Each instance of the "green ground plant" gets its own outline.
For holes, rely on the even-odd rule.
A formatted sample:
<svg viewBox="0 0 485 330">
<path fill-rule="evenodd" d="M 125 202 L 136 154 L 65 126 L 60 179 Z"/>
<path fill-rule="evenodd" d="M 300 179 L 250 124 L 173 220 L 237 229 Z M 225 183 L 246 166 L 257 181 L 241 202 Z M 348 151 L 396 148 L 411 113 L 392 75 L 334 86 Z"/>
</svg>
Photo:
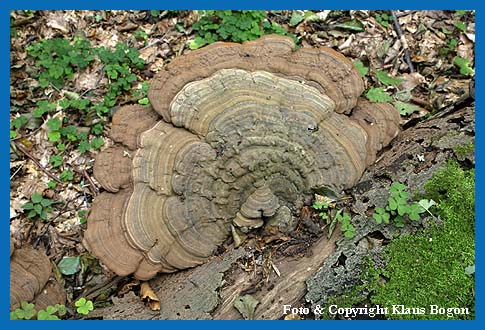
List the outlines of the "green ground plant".
<svg viewBox="0 0 485 330">
<path fill-rule="evenodd" d="M 319 211 L 319 217 L 324 220 L 328 223 L 331 220 L 329 228 L 329 235 L 330 237 L 337 222 L 341 222 L 341 230 L 346 238 L 353 238 L 355 235 L 355 228 L 352 224 L 350 215 L 341 209 L 336 212 L 332 219 L 330 219 L 330 210 L 331 211 L 330 207 L 330 203 L 325 202 L 321 201 L 315 201 L 312 206 L 315 210 Z"/>
<path fill-rule="evenodd" d="M 43 221 L 47 221 L 47 214 L 52 211 L 52 207 L 53 201 L 50 199 L 43 198 L 38 192 L 34 192 L 31 197 L 31 201 L 24 204 L 22 207 L 25 211 L 28 211 L 28 217 L 31 218 L 39 217 Z"/>
<path fill-rule="evenodd" d="M 417 197 L 437 201 L 432 211 L 442 220 L 428 226 L 425 230 L 416 234 L 410 234 L 394 239 L 384 249 L 385 268 L 378 268 L 369 260 L 362 268 L 361 284 L 357 285 L 351 290 L 333 298 L 329 303 L 344 307 L 367 304 L 388 307 L 392 312 L 392 305 L 403 305 L 407 307 L 421 307 L 426 309 L 426 314 L 390 314 L 385 317 L 396 319 L 473 319 L 475 314 L 475 283 L 474 278 L 475 256 L 475 178 L 474 169 L 464 170 L 455 160 L 450 160 L 425 186 L 425 194 Z M 429 305 L 437 305 L 443 308 L 468 308 L 469 314 L 447 316 L 442 314 L 429 314 Z"/>
<path fill-rule="evenodd" d="M 99 150 L 104 144 L 104 139 L 99 135 L 103 134 L 104 124 L 108 119 L 109 110 L 114 107 L 120 94 L 131 94 L 142 104 L 148 104 L 147 93 L 149 83 L 143 82 L 136 87 L 137 78 L 136 71 L 144 68 L 144 60 L 140 58 L 138 50 L 123 43 L 118 43 L 113 50 L 103 47 L 92 47 L 89 41 L 81 38 L 68 39 L 62 38 L 53 38 L 36 41 L 26 48 L 28 55 L 35 60 L 32 76 L 38 80 L 38 88 L 44 89 L 50 86 L 59 91 L 59 98 L 53 101 L 47 100 L 39 100 L 29 114 L 19 114 L 12 119 L 11 123 L 10 138 L 16 138 L 20 136 L 20 132 L 26 129 L 35 129 L 45 121 L 45 126 L 48 131 L 48 138 L 51 143 L 55 144 L 58 152 L 50 157 L 49 161 L 53 168 L 58 168 L 62 166 L 63 154 L 67 146 L 74 146 L 81 154 L 93 150 Z M 66 90 L 65 86 L 73 79 L 76 73 L 80 73 L 93 63 L 101 67 L 109 82 L 106 86 L 105 93 L 94 98 L 86 91 L 82 94 Z M 73 180 L 68 172 L 62 172 L 61 181 L 68 181 Z M 61 109 L 65 116 L 55 116 Z"/>
<path fill-rule="evenodd" d="M 200 12 L 201 16 L 199 20 L 193 24 L 192 28 L 197 32 L 197 37 L 188 45 L 192 49 L 197 49 L 203 46 L 220 40 L 225 41 L 242 42 L 257 39 L 263 35 L 272 33 L 291 36 L 297 42 L 296 37 L 288 33 L 284 28 L 277 24 L 266 19 L 266 12 L 261 10 L 244 10 L 240 11 L 232 10 L 204 10 Z"/>
<path fill-rule="evenodd" d="M 394 182 L 390 188 L 391 195 L 388 199 L 388 203 L 384 208 L 380 207 L 377 207 L 373 215 L 374 220 L 379 224 L 381 223 L 390 224 L 392 221 L 396 227 L 404 227 L 405 222 L 406 220 L 417 221 L 420 219 L 420 214 L 427 211 L 429 212 L 429 205 L 434 203 L 434 201 L 424 199 L 417 202 L 409 201 L 409 193 L 404 190 L 407 188 L 404 184 L 398 182 Z M 422 206 L 428 206 L 426 208 Z"/>
<path fill-rule="evenodd" d="M 41 320 L 59 320 L 67 314 L 67 310 L 64 304 L 57 304 L 53 306 L 47 306 L 45 310 L 35 310 L 35 305 L 22 300 L 20 307 L 15 310 L 10 312 L 10 320 L 30 320 L 34 319 Z M 88 300 L 81 296 L 74 304 L 76 308 L 76 313 L 84 315 L 88 315 L 94 308 L 92 301 Z"/>
</svg>

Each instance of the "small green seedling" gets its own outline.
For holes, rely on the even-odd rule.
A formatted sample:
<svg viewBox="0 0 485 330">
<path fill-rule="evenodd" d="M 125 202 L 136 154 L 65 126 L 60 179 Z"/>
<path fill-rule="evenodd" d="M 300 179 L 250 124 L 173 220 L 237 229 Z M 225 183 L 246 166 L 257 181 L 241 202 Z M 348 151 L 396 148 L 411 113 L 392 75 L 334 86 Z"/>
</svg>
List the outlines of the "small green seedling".
<svg viewBox="0 0 485 330">
<path fill-rule="evenodd" d="M 353 225 L 351 223 L 351 218 L 349 214 L 340 210 L 336 213 L 335 217 L 341 224 L 341 229 L 344 234 L 345 237 L 350 239 L 354 237 L 355 235 L 355 229 Z"/>
<path fill-rule="evenodd" d="M 10 319 L 13 320 L 29 320 L 33 318 L 36 314 L 36 310 L 34 308 L 34 304 L 29 303 L 25 301 L 21 301 L 21 307 L 11 312 L 10 313 Z"/>
<path fill-rule="evenodd" d="M 60 316 L 61 317 L 66 314 L 66 309 L 64 305 L 57 304 L 54 306 L 47 306 L 46 310 L 39 310 L 37 314 L 37 319 L 40 320 L 60 320 Z"/>
<path fill-rule="evenodd" d="M 470 68 L 470 61 L 464 58 L 458 56 L 454 58 L 454 64 L 458 66 L 460 70 L 460 74 L 465 75 L 470 75 L 474 74 L 474 70 L 471 66 Z"/>
<path fill-rule="evenodd" d="M 82 297 L 75 302 L 75 306 L 77 307 L 77 311 L 79 314 L 88 315 L 90 311 L 94 310 L 94 307 L 92 301 L 88 300 L 87 300 L 83 297 Z"/>
<path fill-rule="evenodd" d="M 384 87 L 373 87 L 369 89 L 365 95 L 368 100 L 372 102 L 392 102 L 393 98 L 388 94 L 384 91 Z"/>
<path fill-rule="evenodd" d="M 369 71 L 369 68 L 364 65 L 360 60 L 355 60 L 353 63 L 356 68 L 359 72 L 362 77 L 366 76 Z"/>
<path fill-rule="evenodd" d="M 53 200 L 43 198 L 39 193 L 36 192 L 31 195 L 31 201 L 26 203 L 22 207 L 23 209 L 29 211 L 28 216 L 29 218 L 33 218 L 39 216 L 43 221 L 47 221 L 47 213 L 52 211 L 51 205 L 53 204 Z"/>
<path fill-rule="evenodd" d="M 69 169 L 66 169 L 62 171 L 60 175 L 60 180 L 64 182 L 72 181 L 74 177 L 74 173 Z"/>
<path fill-rule="evenodd" d="M 379 70 L 375 70 L 374 74 L 381 83 L 388 86 L 394 85 L 398 85 L 405 79 L 401 78 L 396 78 L 389 76 L 387 72 Z"/>
<path fill-rule="evenodd" d="M 321 201 L 315 201 L 312 206 L 315 210 L 319 210 L 323 211 L 319 213 L 319 215 L 322 219 L 327 220 L 328 218 L 328 211 L 329 203 Z"/>
<path fill-rule="evenodd" d="M 421 200 L 418 202 L 408 202 L 409 194 L 404 190 L 407 188 L 403 183 L 395 182 L 390 186 L 391 197 L 388 198 L 388 203 L 385 208 L 379 207 L 376 208 L 373 215 L 374 220 L 379 224 L 384 223 L 389 224 L 391 219 L 396 227 L 403 227 L 406 219 L 413 221 L 419 221 L 421 213 L 426 212 L 431 213 L 429 210 L 432 206 L 437 204 L 432 200 Z"/>
<path fill-rule="evenodd" d="M 384 12 L 385 13 L 376 14 L 375 18 L 378 23 L 380 24 L 384 27 L 388 27 L 392 20 L 392 16 Z"/>
</svg>

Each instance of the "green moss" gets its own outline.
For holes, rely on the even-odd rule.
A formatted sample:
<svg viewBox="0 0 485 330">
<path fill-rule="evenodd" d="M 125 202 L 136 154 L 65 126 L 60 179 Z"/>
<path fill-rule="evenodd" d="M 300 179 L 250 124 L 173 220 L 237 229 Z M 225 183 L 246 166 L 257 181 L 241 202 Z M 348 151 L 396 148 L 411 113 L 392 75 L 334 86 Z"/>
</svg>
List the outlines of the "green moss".
<svg viewBox="0 0 485 330">
<path fill-rule="evenodd" d="M 474 143 L 470 142 L 465 144 L 455 146 L 453 149 L 456 155 L 459 159 L 463 159 L 473 154 L 475 150 L 475 146 Z"/>
<path fill-rule="evenodd" d="M 386 249 L 386 256 L 388 263 L 382 275 L 389 280 L 382 284 L 376 285 L 376 292 L 371 298 L 372 303 L 384 306 L 401 305 L 408 307 L 425 307 L 429 312 L 429 305 L 435 305 L 446 308 L 457 307 L 468 307 L 470 315 L 457 315 L 450 318 L 464 319 L 474 318 L 474 277 L 465 273 L 465 267 L 475 264 L 474 224 L 475 220 L 474 209 L 475 204 L 474 187 L 474 170 L 465 171 L 454 161 L 450 161 L 425 185 L 426 197 L 435 200 L 439 206 L 434 212 L 444 221 L 441 226 L 434 225 L 418 235 L 407 235 L 392 241 Z M 447 319 L 447 315 L 431 315 L 427 313 L 423 315 L 391 315 L 391 317 L 401 319 Z"/>
<path fill-rule="evenodd" d="M 473 319 L 475 314 L 474 275 L 467 275 L 464 268 L 475 264 L 475 234 L 474 227 L 475 219 L 474 170 L 463 170 L 456 161 L 449 161 L 444 168 L 438 171 L 425 186 L 426 194 L 422 197 L 435 200 L 439 205 L 431 210 L 442 220 L 442 224 L 434 224 L 416 235 L 406 235 L 392 240 L 385 249 L 384 258 L 386 262 L 386 269 L 376 269 L 370 260 L 363 267 L 361 279 L 362 283 L 348 292 L 333 298 L 329 303 L 344 307 L 368 305 L 378 305 L 389 308 L 389 312 L 385 317 L 395 319 Z M 468 308 L 469 315 L 433 315 L 429 313 L 431 304 L 444 308 Z M 403 305 L 409 308 L 424 308 L 425 314 L 393 314 L 393 305 Z"/>
</svg>

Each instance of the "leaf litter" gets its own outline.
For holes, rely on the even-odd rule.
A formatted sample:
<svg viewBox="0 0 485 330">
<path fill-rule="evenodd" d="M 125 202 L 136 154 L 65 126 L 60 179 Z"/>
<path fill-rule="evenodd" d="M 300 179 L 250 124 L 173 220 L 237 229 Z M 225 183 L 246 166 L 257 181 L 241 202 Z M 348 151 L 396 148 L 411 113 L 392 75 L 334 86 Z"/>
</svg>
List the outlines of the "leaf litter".
<svg viewBox="0 0 485 330">
<path fill-rule="evenodd" d="M 80 127 L 80 117 L 71 118 L 72 114 L 59 107 L 43 118 L 32 118 L 32 111 L 38 102 L 44 100 L 55 103 L 67 95 L 76 95 L 99 101 L 110 83 L 99 62 L 93 63 L 73 76 L 60 90 L 51 85 L 41 89 L 35 75 L 35 61 L 25 49 L 36 41 L 54 38 L 84 38 L 90 41 L 91 47 L 106 47 L 113 50 L 119 41 L 139 50 L 146 66 L 136 74 L 139 81 L 147 81 L 175 57 L 189 51 L 189 42 L 196 37 L 192 25 L 202 16 L 196 11 L 23 11 L 11 11 L 11 121 L 24 114 L 28 122 L 19 129 L 16 140 L 11 141 L 10 158 L 11 189 L 10 194 L 10 233 L 17 245 L 37 245 L 45 250 L 53 263 L 58 264 L 65 258 L 75 258 L 87 253 L 81 243 L 85 225 L 79 211 L 88 211 L 93 198 L 99 188 L 92 174 L 93 159 L 97 151 L 92 149 L 82 154 L 72 143 L 67 143 L 62 153 L 62 164 L 55 168 L 50 162 L 51 155 L 60 154 L 54 143 L 49 141 L 47 122 L 51 117 L 69 121 Z M 377 101 L 392 101 L 401 111 L 404 123 L 447 107 L 466 95 L 473 77 L 475 33 L 474 12 L 469 10 L 463 14 L 453 11 L 395 11 L 417 72 L 410 73 L 403 55 L 403 39 L 398 36 L 391 21 L 389 11 L 371 11 L 367 10 L 337 11 L 282 10 L 267 13 L 267 19 L 280 25 L 287 31 L 296 35 L 301 47 L 315 47 L 324 46 L 337 49 L 353 60 L 364 78 L 368 93 Z M 74 299 L 103 278 L 108 281 L 112 274 L 97 265 L 63 276 L 70 299 Z M 53 210 L 48 216 L 51 221 L 47 223 L 28 217 L 22 206 L 30 201 L 34 192 L 53 201 Z M 62 170 L 73 170 L 73 180 L 54 185 L 45 170 L 59 178 Z M 245 296 L 239 303 L 245 317 L 249 318 L 258 303 Z M 142 284 L 143 290 L 139 294 L 156 303 L 146 285 Z M 109 130 L 109 125 L 100 133 L 105 141 L 104 148 L 112 144 L 106 134 Z M 39 166 L 17 148 L 18 143 L 37 161 Z M 134 102 L 129 98 L 119 97 L 119 102 Z"/>
</svg>

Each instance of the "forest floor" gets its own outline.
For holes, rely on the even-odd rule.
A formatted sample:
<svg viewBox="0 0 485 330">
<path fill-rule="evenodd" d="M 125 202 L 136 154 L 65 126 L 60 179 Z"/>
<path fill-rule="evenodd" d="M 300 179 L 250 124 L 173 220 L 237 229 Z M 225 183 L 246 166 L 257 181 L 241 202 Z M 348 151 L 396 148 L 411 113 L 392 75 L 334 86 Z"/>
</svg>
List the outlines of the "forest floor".
<svg viewBox="0 0 485 330">
<path fill-rule="evenodd" d="M 174 58 L 216 40 L 241 41 L 254 38 L 263 33 L 278 33 L 292 36 L 300 47 L 327 46 L 339 51 L 352 60 L 363 76 L 366 88 L 365 94 L 371 101 L 392 102 L 401 113 L 403 128 L 410 128 L 429 116 L 474 96 L 475 12 L 465 11 L 280 11 L 235 13 L 154 10 L 150 11 L 13 11 L 11 17 L 10 199 L 10 236 L 16 247 L 31 246 L 45 251 L 54 266 L 54 276 L 65 289 L 70 303 L 113 280 L 113 275 L 93 258 L 82 244 L 87 215 L 93 199 L 101 189 L 92 174 L 94 156 L 101 150 L 112 144 L 108 136 L 111 116 L 119 106 L 127 104 L 147 104 L 147 91 L 151 78 Z M 131 279 L 116 279 L 106 297 L 89 296 L 101 307 L 113 297 L 138 289 L 139 283 Z M 39 196 L 48 202 L 34 207 Z M 251 33 L 241 27 L 245 24 L 254 28 Z"/>
</svg>

